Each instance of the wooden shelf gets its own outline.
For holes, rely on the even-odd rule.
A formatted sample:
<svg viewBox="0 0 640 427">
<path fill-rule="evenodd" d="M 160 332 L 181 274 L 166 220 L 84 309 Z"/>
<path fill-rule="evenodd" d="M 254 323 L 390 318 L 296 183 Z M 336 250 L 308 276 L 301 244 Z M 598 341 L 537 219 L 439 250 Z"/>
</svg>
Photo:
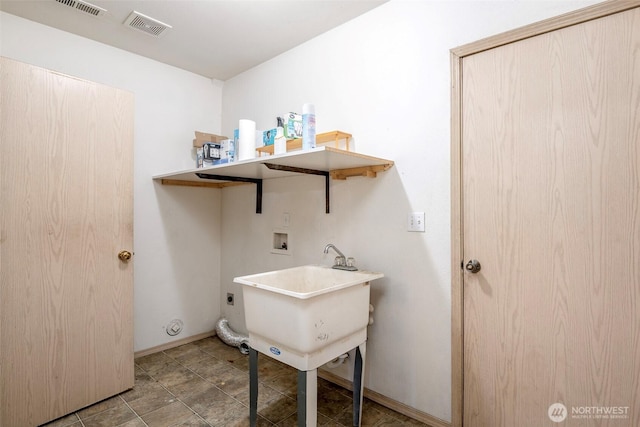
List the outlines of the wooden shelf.
<svg viewBox="0 0 640 427">
<path fill-rule="evenodd" d="M 341 140 L 345 140 L 346 151 L 349 151 L 350 147 L 350 140 L 352 135 L 348 133 L 340 131 L 333 131 L 329 132 L 323 133 L 316 135 L 316 146 L 333 142 L 334 144 L 334 148 L 339 149 L 339 143 Z M 293 151 L 302 149 L 302 139 L 298 138 L 298 139 L 287 140 L 287 151 Z M 256 148 L 258 155 L 265 153 L 272 155 L 274 152 L 274 145 L 270 145 Z"/>
<path fill-rule="evenodd" d="M 198 177 L 198 173 L 262 179 L 270 179 L 291 176 L 296 172 L 273 170 L 263 165 L 265 163 L 324 171 L 329 172 L 334 179 L 344 179 L 355 176 L 375 177 L 376 173 L 387 170 L 393 166 L 393 161 L 325 146 L 309 150 L 289 152 L 281 155 L 255 158 L 247 160 L 201 168 L 196 168 L 153 176 L 154 180 L 160 181 L 167 185 L 174 185 L 211 186 L 218 186 L 226 181 L 214 182 Z M 174 182 L 180 180 L 180 184 Z"/>
<path fill-rule="evenodd" d="M 260 157 L 236 162 L 157 175 L 152 178 L 164 185 L 172 185 L 221 188 L 249 183 L 257 185 L 256 213 L 261 213 L 262 180 L 287 177 L 299 174 L 321 175 L 325 177 L 327 214 L 329 211 L 329 177 L 341 180 L 357 176 L 373 178 L 380 172 L 390 169 L 394 165 L 393 161 L 326 146 L 308 150 L 300 150 L 279 155 Z"/>
</svg>

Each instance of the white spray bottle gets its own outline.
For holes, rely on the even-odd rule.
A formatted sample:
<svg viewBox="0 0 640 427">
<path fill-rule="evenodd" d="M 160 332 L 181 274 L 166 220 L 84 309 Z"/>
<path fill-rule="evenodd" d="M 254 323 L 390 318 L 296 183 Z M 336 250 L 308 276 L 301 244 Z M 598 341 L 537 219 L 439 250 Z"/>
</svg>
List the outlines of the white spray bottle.
<svg viewBox="0 0 640 427">
<path fill-rule="evenodd" d="M 315 107 L 313 104 L 309 104 L 305 103 L 302 109 L 302 146 L 303 150 L 311 149 L 316 147 L 316 124 Z"/>
</svg>

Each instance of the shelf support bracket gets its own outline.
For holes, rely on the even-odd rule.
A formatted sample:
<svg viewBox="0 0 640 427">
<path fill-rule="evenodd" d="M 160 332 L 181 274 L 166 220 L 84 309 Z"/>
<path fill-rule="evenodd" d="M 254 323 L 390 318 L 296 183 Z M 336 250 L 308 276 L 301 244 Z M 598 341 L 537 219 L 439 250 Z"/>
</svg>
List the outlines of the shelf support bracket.
<svg viewBox="0 0 640 427">
<path fill-rule="evenodd" d="M 269 163 L 263 163 L 268 169 L 306 174 L 325 176 L 325 203 L 326 207 L 325 211 L 328 215 L 330 212 L 330 191 L 329 186 L 330 178 L 329 180 L 330 174 L 328 171 L 324 171 L 304 168 L 281 165 Z"/>
<path fill-rule="evenodd" d="M 230 176 L 209 174 L 201 173 L 195 173 L 199 178 L 204 179 L 224 181 L 238 182 L 251 183 L 256 184 L 256 214 L 262 214 L 262 194 L 263 186 L 262 179 L 254 178 L 250 178 Z"/>
</svg>

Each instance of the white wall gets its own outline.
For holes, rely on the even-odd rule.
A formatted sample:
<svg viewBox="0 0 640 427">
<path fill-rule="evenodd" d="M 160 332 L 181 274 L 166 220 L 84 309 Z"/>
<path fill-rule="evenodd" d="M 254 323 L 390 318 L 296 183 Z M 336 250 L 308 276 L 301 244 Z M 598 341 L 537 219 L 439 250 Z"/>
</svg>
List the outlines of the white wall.
<svg viewBox="0 0 640 427">
<path fill-rule="evenodd" d="M 220 312 L 219 262 L 220 258 L 220 191 L 216 189 L 196 189 L 162 186 L 152 181 L 152 175 L 193 167 L 190 148 L 194 130 L 220 133 L 222 83 L 80 37 L 0 12 L 0 55 L 132 92 L 135 98 L 134 195 L 134 308 L 135 350 L 143 350 L 180 338 L 212 330 Z M 185 324 L 185 330 L 175 338 L 168 337 L 163 327 L 173 318 L 181 318 Z"/>
<path fill-rule="evenodd" d="M 332 214 L 325 215 L 322 179 L 315 177 L 285 178 L 265 183 L 262 216 L 253 212 L 254 189 L 248 186 L 222 190 L 222 291 L 240 295 L 234 307 L 223 305 L 222 310 L 236 330 L 244 329 L 240 287 L 232 283 L 233 276 L 306 263 L 331 264 L 333 257 L 322 254 L 323 245 L 333 242 L 347 255 L 355 257 L 360 267 L 384 272 L 386 277 L 371 284 L 375 323 L 369 329 L 365 385 L 370 389 L 442 419 L 451 420 L 450 307 L 450 76 L 449 49 L 472 41 L 591 4 L 596 2 L 540 1 L 392 1 L 224 83 L 222 132 L 231 133 L 240 118 L 254 119 L 260 129 L 273 127 L 276 116 L 288 111 L 300 111 L 304 101 L 316 104 L 318 131 L 343 130 L 355 135 L 356 151 L 394 160 L 395 167 L 374 179 L 352 178 L 345 182 L 332 182 Z M 292 257 L 269 254 L 272 229 L 282 226 L 282 212 L 289 212 Z M 426 211 L 426 233 L 406 232 L 407 214 L 412 211 Z"/>
<path fill-rule="evenodd" d="M 157 62 L 0 12 L 0 55 L 128 90 L 136 94 L 134 203 L 135 249 L 135 350 L 142 350 L 170 341 L 163 328 L 174 317 L 185 319 L 185 330 L 178 338 L 211 330 L 222 309 L 234 329 L 244 330 L 241 289 L 232 283 L 233 276 L 308 263 L 330 264 L 333 258 L 322 253 L 325 243 L 333 242 L 347 254 L 356 257 L 359 267 L 385 272 L 386 277 L 372 284 L 375 323 L 369 328 L 366 387 L 444 420 L 450 420 L 450 335 L 449 48 L 590 4 L 596 1 L 418 1 L 393 0 L 371 12 L 224 83 L 214 81 Z M 230 134 L 240 118 L 253 118 L 262 129 L 273 125 L 275 116 L 301 107 L 304 102 L 316 103 L 319 132 L 338 129 L 353 133 L 357 151 L 394 160 L 395 167 L 374 179 L 352 178 L 345 182 L 332 182 L 332 214 L 324 215 L 324 190 L 321 177 L 287 178 L 265 182 L 262 215 L 255 215 L 255 189 L 251 185 L 219 190 L 160 186 L 151 181 L 151 175 L 192 167 L 188 149 L 194 130 Z M 291 256 L 269 254 L 272 230 L 282 226 L 282 212 L 290 212 Z M 411 211 L 426 211 L 427 232 L 423 234 L 406 232 L 406 214 Z M 237 295 L 236 305 L 230 308 L 220 298 L 229 290 Z"/>
</svg>

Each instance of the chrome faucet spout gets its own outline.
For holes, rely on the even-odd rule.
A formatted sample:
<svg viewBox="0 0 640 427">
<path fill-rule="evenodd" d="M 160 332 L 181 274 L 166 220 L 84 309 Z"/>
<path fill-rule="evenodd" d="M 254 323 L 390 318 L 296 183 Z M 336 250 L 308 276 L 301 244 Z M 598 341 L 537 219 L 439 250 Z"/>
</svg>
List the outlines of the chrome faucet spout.
<svg viewBox="0 0 640 427">
<path fill-rule="evenodd" d="M 335 260 L 335 263 L 332 268 L 337 269 L 352 271 L 356 271 L 357 269 L 354 264 L 354 258 L 348 258 L 334 245 L 330 243 L 325 246 L 324 251 L 325 255 L 329 253 L 329 249 L 333 249 L 338 255 Z"/>
<path fill-rule="evenodd" d="M 346 259 L 345 255 L 334 245 L 330 243 L 325 246 L 324 251 L 325 254 L 328 254 L 329 250 L 329 249 L 333 249 L 339 256 Z"/>
</svg>

